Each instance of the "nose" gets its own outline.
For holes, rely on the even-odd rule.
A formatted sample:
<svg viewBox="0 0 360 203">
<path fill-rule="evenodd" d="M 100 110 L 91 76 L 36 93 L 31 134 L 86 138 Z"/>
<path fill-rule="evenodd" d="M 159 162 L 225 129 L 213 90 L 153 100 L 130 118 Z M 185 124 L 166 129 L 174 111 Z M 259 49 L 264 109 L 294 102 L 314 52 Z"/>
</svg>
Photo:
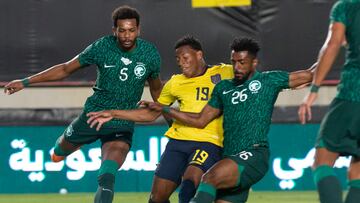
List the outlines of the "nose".
<svg viewBox="0 0 360 203">
<path fill-rule="evenodd" d="M 242 69 L 242 65 L 238 62 L 237 61 L 234 65 L 234 69 L 237 70 L 241 70 Z"/>
<path fill-rule="evenodd" d="M 124 36 L 125 38 L 129 38 L 130 36 L 130 32 L 129 31 L 125 31 Z"/>
</svg>

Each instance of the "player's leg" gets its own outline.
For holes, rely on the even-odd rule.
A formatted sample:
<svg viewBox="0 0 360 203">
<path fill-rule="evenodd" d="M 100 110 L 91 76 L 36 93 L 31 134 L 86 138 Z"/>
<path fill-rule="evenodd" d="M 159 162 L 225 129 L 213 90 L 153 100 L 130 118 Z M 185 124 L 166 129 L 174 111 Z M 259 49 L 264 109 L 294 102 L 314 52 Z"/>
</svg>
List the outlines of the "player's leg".
<svg viewBox="0 0 360 203">
<path fill-rule="evenodd" d="M 72 153 L 77 150 L 81 147 L 81 144 L 75 144 L 70 142 L 65 139 L 64 140 L 64 135 L 61 135 L 57 140 L 54 147 L 54 151 L 51 154 L 51 160 L 54 162 L 59 162 L 64 160 L 66 156 L 70 155 Z"/>
<path fill-rule="evenodd" d="M 196 166 L 192 165 L 189 165 L 186 170 L 183 177 L 183 180 L 182 180 L 179 192 L 179 203 L 185 203 L 189 202 L 196 192 L 196 190 L 200 182 L 201 178 L 204 173 L 204 171 L 200 168 Z"/>
<path fill-rule="evenodd" d="M 151 192 L 150 197 L 148 202 L 151 203 L 170 203 L 169 198 L 173 192 L 174 192 L 178 185 L 179 184 L 175 182 L 167 179 L 161 178 L 155 175 L 154 176 Z"/>
<path fill-rule="evenodd" d="M 347 101 L 339 99 L 334 99 L 331 104 L 328 112 L 325 116 L 321 124 L 316 146 L 315 159 L 314 163 L 312 167 L 313 171 L 314 180 L 318 190 L 320 202 L 337 203 L 342 201 L 342 188 L 333 167 L 337 158 L 341 155 L 347 155 L 356 153 L 357 142 L 354 138 L 354 129 L 358 129 L 359 123 L 359 119 L 357 122 L 358 113 L 360 110 L 360 105 L 357 103 Z"/>
<path fill-rule="evenodd" d="M 335 203 L 342 202 L 342 190 L 340 182 L 336 176 L 333 166 L 336 160 L 339 156 L 339 154 L 328 150 L 325 148 L 317 148 L 315 154 L 315 159 L 314 163 L 312 167 L 313 171 L 314 181 L 317 187 L 319 195 L 320 202 L 332 203 L 333 202 Z"/>
<path fill-rule="evenodd" d="M 349 168 L 348 175 L 349 183 L 348 181 L 349 189 L 345 202 L 346 203 L 355 203 L 359 202 L 360 198 L 360 157 L 354 158 L 356 157 L 352 157 L 352 160 Z"/>
<path fill-rule="evenodd" d="M 202 178 L 199 186 L 196 193 L 195 197 L 191 201 L 191 203 L 214 202 L 216 195 L 216 190 L 218 189 L 231 187 L 235 187 L 237 183 L 240 176 L 238 165 L 236 162 L 230 159 L 226 158 L 218 162 L 205 173 Z"/>
<path fill-rule="evenodd" d="M 51 154 L 51 160 L 54 162 L 59 162 L 65 159 L 65 157 L 69 155 L 80 148 L 82 144 L 80 143 L 85 143 L 90 142 L 94 138 L 90 137 L 90 136 L 84 139 L 83 140 L 81 136 L 79 136 L 79 130 L 85 128 L 89 128 L 78 117 L 66 128 L 64 132 L 57 140 L 55 144 L 53 152 Z"/>
<path fill-rule="evenodd" d="M 174 139 L 170 139 L 166 147 L 166 148 L 161 157 L 160 162 L 157 166 L 154 177 L 150 196 L 149 203 L 164 203 L 169 202 L 169 198 L 178 186 L 180 184 L 182 175 L 183 174 L 188 163 L 187 160 L 188 157 L 187 154 L 182 152 L 186 146 L 184 142 Z"/>
<path fill-rule="evenodd" d="M 269 167 L 269 149 L 266 147 L 262 147 L 254 146 L 254 148 L 239 153 L 235 155 L 229 156 L 217 163 L 205 173 L 198 188 L 195 196 L 191 201 L 191 203 L 201 203 L 212 202 L 216 199 L 217 202 L 246 202 L 248 195 L 248 191 L 252 185 L 256 183 L 264 177 Z"/>
<path fill-rule="evenodd" d="M 355 103 L 354 101 L 354 103 L 358 108 L 357 110 L 353 110 L 357 113 L 356 114 L 352 119 L 353 124 L 350 128 L 351 136 L 352 139 L 351 146 L 353 146 L 351 152 L 349 151 L 350 154 L 352 154 L 352 158 L 350 166 L 348 170 L 348 180 L 349 190 L 346 199 L 345 203 L 352 203 L 359 202 L 360 198 L 360 115 L 356 112 L 360 112 L 360 103 Z M 352 107 L 353 109 L 357 107 Z"/>
<path fill-rule="evenodd" d="M 114 194 L 115 177 L 118 170 L 123 164 L 130 149 L 131 144 L 132 134 L 130 133 L 125 133 L 121 136 L 117 136 L 122 133 L 117 133 L 112 136 L 104 136 L 101 138 L 102 144 L 101 150 L 102 162 L 100 168 L 98 172 L 98 188 L 96 193 L 94 203 L 108 203 L 112 202 Z"/>
<path fill-rule="evenodd" d="M 195 194 L 198 186 L 200 182 L 202 175 L 209 169 L 217 162 L 221 160 L 222 148 L 214 144 L 205 142 L 201 142 L 189 141 L 188 145 L 194 145 L 191 149 L 191 153 L 188 159 L 189 166 L 186 168 L 180 188 L 179 193 L 179 203 L 188 203 Z"/>
</svg>

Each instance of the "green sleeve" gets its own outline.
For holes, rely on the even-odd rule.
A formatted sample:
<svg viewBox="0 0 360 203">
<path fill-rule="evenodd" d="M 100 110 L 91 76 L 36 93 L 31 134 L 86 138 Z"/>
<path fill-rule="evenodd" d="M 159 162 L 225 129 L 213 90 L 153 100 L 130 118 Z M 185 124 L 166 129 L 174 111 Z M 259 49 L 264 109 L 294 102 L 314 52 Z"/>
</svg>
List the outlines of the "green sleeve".
<svg viewBox="0 0 360 203">
<path fill-rule="evenodd" d="M 330 19 L 331 23 L 335 22 L 339 22 L 344 24 L 346 27 L 347 23 L 346 12 L 347 3 L 343 1 L 337 1 L 332 8 L 331 12 L 330 13 Z"/>
<path fill-rule="evenodd" d="M 80 53 L 78 57 L 80 62 L 81 66 L 88 66 L 93 64 L 97 64 L 99 57 L 101 57 L 99 46 L 100 41 L 98 40 L 90 45 L 84 50 Z"/>
<path fill-rule="evenodd" d="M 156 47 L 154 45 L 154 51 L 152 52 L 153 54 L 152 61 L 151 65 L 152 63 L 152 72 L 149 77 L 153 79 L 158 78 L 160 73 L 161 62 L 161 58 L 159 53 Z"/>
<path fill-rule="evenodd" d="M 216 84 L 212 93 L 210 100 L 209 99 L 208 103 L 211 107 L 219 109 L 223 109 L 223 102 L 221 96 L 221 88 L 222 90 L 221 86 L 222 82 L 218 82 L 220 83 Z"/>
<path fill-rule="evenodd" d="M 289 73 L 285 71 L 270 71 L 267 73 L 270 80 L 271 80 L 271 84 L 275 86 L 275 88 L 280 89 L 285 89 L 289 88 Z"/>
</svg>

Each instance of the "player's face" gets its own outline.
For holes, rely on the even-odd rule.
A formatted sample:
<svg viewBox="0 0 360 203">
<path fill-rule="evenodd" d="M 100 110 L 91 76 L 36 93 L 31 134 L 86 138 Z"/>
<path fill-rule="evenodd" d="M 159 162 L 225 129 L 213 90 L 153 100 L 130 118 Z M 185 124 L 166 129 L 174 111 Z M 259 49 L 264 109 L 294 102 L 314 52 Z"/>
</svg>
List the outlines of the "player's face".
<svg viewBox="0 0 360 203">
<path fill-rule="evenodd" d="M 185 76 L 189 78 L 197 76 L 199 71 L 202 67 L 203 66 L 202 61 L 202 51 L 198 51 L 191 48 L 191 46 L 186 45 L 180 47 L 176 49 L 176 58 L 178 66 L 181 68 L 182 72 Z"/>
<path fill-rule="evenodd" d="M 234 74 L 235 79 L 239 81 L 244 81 L 246 80 L 255 72 L 257 63 L 257 59 L 252 56 L 252 55 L 247 52 L 249 51 L 242 51 L 238 52 L 232 51 L 231 54 L 231 62 L 233 66 Z"/>
<path fill-rule="evenodd" d="M 113 32 L 116 37 L 117 37 L 119 44 L 120 47 L 125 50 L 128 51 L 132 50 L 136 45 L 135 43 L 140 31 L 139 27 L 137 26 L 136 19 L 120 19 L 122 20 L 117 20 L 117 27 L 113 28 Z"/>
</svg>

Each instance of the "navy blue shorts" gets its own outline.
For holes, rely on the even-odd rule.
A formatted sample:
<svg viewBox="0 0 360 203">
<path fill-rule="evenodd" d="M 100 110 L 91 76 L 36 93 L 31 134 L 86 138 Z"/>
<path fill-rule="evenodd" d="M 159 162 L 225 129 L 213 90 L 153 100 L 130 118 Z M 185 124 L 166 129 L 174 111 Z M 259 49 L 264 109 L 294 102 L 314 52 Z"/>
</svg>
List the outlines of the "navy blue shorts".
<svg viewBox="0 0 360 203">
<path fill-rule="evenodd" d="M 155 172 L 155 175 L 161 178 L 169 180 L 174 182 L 180 184 L 183 175 L 186 169 L 189 165 L 193 165 L 201 169 L 205 172 L 214 164 L 221 159 L 222 152 L 222 148 L 214 144 L 206 142 L 189 141 L 170 139 L 167 145 L 165 150 L 162 155 L 159 163 Z"/>
</svg>

